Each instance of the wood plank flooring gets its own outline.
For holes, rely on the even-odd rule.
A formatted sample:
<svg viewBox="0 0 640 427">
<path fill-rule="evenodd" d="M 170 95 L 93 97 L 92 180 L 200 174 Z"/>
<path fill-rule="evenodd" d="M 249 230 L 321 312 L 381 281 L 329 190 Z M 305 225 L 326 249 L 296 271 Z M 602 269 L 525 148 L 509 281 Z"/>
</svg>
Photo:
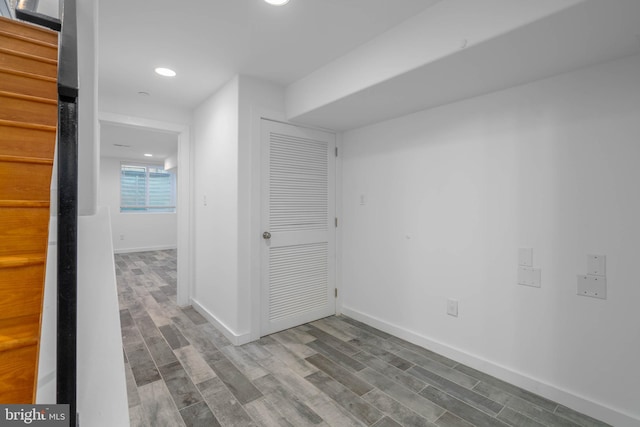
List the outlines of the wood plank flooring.
<svg viewBox="0 0 640 427">
<path fill-rule="evenodd" d="M 176 307 L 176 254 L 174 250 L 115 255 L 131 426 L 219 426 L 230 427 L 271 426 L 374 427 L 417 426 L 462 427 L 541 426 L 594 427 L 606 424 L 408 342 L 346 317 L 334 316 L 272 335 L 237 348 L 191 307 Z"/>
</svg>

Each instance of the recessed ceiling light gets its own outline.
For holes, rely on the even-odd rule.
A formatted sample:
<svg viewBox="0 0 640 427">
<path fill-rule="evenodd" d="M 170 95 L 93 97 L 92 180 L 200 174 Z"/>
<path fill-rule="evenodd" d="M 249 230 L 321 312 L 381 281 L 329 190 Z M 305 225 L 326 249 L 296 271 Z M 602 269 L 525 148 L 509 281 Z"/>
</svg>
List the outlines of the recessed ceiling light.
<svg viewBox="0 0 640 427">
<path fill-rule="evenodd" d="M 155 68 L 155 72 L 158 74 L 162 76 L 168 77 L 172 77 L 176 76 L 176 72 L 173 70 L 168 68 L 158 67 L 159 68 Z"/>
<path fill-rule="evenodd" d="M 148 153 L 145 153 L 144 156 L 147 157 L 153 157 L 153 155 Z"/>
<path fill-rule="evenodd" d="M 265 2 L 272 5 L 279 6 L 287 4 L 290 1 L 288 0 L 265 0 Z"/>
</svg>

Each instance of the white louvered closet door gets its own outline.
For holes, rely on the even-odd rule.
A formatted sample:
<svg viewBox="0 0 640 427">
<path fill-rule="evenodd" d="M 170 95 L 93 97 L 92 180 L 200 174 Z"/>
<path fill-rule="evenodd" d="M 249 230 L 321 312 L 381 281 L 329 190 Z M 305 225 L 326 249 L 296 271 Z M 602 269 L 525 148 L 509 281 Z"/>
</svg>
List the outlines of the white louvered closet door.
<svg viewBox="0 0 640 427">
<path fill-rule="evenodd" d="M 334 134 L 266 120 L 262 120 L 262 223 L 263 227 L 262 268 L 262 336 L 335 314 L 335 138 Z"/>
</svg>

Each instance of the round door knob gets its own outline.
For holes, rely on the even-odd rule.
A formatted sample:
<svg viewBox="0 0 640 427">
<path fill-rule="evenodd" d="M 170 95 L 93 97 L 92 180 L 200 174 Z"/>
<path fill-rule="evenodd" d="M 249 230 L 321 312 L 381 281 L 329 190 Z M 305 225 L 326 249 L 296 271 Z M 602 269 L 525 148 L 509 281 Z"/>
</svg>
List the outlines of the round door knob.
<svg viewBox="0 0 640 427">
<path fill-rule="evenodd" d="M 267 240 L 271 238 L 271 233 L 267 231 L 265 231 L 262 236 L 263 238 L 263 239 Z"/>
</svg>

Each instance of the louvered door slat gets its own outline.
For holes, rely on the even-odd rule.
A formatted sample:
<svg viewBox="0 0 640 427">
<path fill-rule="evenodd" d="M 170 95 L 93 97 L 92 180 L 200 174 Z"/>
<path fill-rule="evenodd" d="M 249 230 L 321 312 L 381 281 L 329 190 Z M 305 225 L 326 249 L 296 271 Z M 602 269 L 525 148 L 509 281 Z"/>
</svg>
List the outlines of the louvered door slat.
<svg viewBox="0 0 640 427">
<path fill-rule="evenodd" d="M 312 308 L 323 308 L 327 303 L 327 295 L 326 291 L 328 277 L 327 254 L 327 243 L 321 243 L 297 247 L 275 248 L 271 249 L 270 254 L 271 263 L 270 274 L 270 320 L 277 320 L 283 317 L 294 315 Z M 298 249 L 305 252 L 306 256 L 289 255 L 292 249 Z"/>
<path fill-rule="evenodd" d="M 272 132 L 270 136 L 270 155 L 269 159 L 270 175 L 270 231 L 274 232 L 314 230 L 322 230 L 328 227 L 328 211 L 329 207 L 327 186 L 329 164 L 327 156 L 329 141 L 315 140 Z"/>
</svg>

